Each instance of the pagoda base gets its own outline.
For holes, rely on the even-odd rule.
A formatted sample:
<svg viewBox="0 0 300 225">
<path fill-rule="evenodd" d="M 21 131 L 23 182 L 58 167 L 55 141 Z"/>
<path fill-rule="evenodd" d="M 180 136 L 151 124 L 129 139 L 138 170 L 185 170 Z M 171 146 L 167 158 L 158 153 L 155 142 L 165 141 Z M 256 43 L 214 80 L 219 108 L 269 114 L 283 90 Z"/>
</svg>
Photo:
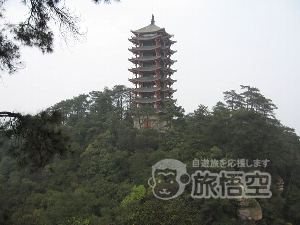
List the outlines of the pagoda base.
<svg viewBox="0 0 300 225">
<path fill-rule="evenodd" d="M 140 116 L 134 116 L 133 119 L 134 124 L 134 128 L 139 129 L 147 128 L 151 127 L 152 128 L 160 131 L 163 132 L 167 130 L 167 122 L 165 121 L 160 121 L 159 118 L 159 114 L 154 114 L 156 115 Z"/>
</svg>

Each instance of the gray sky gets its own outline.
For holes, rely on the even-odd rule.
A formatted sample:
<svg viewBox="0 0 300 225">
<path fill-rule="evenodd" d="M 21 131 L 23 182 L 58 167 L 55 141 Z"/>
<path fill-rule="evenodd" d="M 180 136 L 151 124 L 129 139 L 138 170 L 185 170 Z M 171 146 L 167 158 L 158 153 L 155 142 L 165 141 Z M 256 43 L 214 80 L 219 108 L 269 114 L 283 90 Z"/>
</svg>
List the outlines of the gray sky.
<svg viewBox="0 0 300 225">
<path fill-rule="evenodd" d="M 57 35 L 54 54 L 44 55 L 35 49 L 24 48 L 22 52 L 22 58 L 26 63 L 26 68 L 13 76 L 3 75 L 4 85 L 0 85 L 0 110 L 28 113 L 35 113 L 65 99 L 95 90 L 101 90 L 106 86 L 110 88 L 117 84 L 123 84 L 130 87 L 134 87 L 127 79 L 133 77 L 128 70 L 133 65 L 127 60 L 133 56 L 128 50 L 132 45 L 127 39 L 133 34 L 129 31 L 149 25 L 151 20 L 151 13 L 155 15 L 156 25 L 165 28 L 168 33 L 174 34 L 174 38 L 177 42 L 172 49 L 178 51 L 171 57 L 177 61 L 172 68 L 179 71 L 172 77 L 178 81 L 173 85 L 177 91 L 174 96 L 187 112 L 192 112 L 200 104 L 206 105 L 210 108 L 223 99 L 223 92 L 232 89 L 239 91 L 241 84 L 259 88 L 262 94 L 271 99 L 279 108 L 276 112 L 276 116 L 284 125 L 294 128 L 300 135 L 300 90 L 299 86 L 300 82 L 300 0 L 294 0 L 153 0 L 123 0 L 119 3 L 94 5 L 92 1 L 82 0 L 66 0 L 66 4 L 77 13 L 81 15 L 82 21 L 81 27 L 88 32 L 86 40 L 66 46 Z M 6 3 L 6 17 L 11 21 L 17 21 L 26 16 L 27 10 L 20 3 L 11 0 Z"/>
</svg>

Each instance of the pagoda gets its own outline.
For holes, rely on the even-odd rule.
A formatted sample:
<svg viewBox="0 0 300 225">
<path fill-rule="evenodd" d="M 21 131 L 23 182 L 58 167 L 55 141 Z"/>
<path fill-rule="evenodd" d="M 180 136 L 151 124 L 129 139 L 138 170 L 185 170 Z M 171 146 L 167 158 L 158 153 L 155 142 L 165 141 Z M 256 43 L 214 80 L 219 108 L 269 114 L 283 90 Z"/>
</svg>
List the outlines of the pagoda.
<svg viewBox="0 0 300 225">
<path fill-rule="evenodd" d="M 167 33 L 164 28 L 161 28 L 155 25 L 154 16 L 152 15 L 151 24 L 135 31 L 130 31 L 135 35 L 128 40 L 134 44 L 134 47 L 128 50 L 133 53 L 134 57 L 128 60 L 134 64 L 134 68 L 128 70 L 134 74 L 134 78 L 128 80 L 136 86 L 131 91 L 133 94 L 132 103 L 138 108 L 147 106 L 153 109 L 154 113 L 152 119 L 165 112 L 165 104 L 170 101 L 172 101 L 172 95 L 176 90 L 172 89 L 171 87 L 176 80 L 171 79 L 171 76 L 177 71 L 170 68 L 176 61 L 172 60 L 170 56 L 176 52 L 170 49 L 171 45 L 177 42 L 170 39 L 174 36 Z M 145 126 L 149 126 L 154 121 L 146 121 Z M 138 127 L 136 123 L 134 127 Z"/>
</svg>

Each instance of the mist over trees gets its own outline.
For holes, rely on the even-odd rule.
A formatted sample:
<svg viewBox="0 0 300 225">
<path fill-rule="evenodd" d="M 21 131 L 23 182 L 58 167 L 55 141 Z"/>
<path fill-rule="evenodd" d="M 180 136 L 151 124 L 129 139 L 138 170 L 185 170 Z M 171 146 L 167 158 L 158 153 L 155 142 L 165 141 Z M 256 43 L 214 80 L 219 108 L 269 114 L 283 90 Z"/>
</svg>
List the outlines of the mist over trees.
<svg viewBox="0 0 300 225">
<path fill-rule="evenodd" d="M 163 201 L 154 197 L 148 184 L 148 180 L 151 176 L 151 167 L 160 160 L 168 158 L 177 159 L 187 164 L 187 170 L 191 173 L 198 169 L 192 167 L 192 162 L 195 158 L 202 159 L 232 159 L 245 158 L 249 160 L 262 159 L 270 160 L 267 167 L 258 168 L 272 175 L 272 197 L 268 199 L 258 199 L 250 204 L 260 204 L 263 216 L 256 224 L 297 224 L 300 219 L 300 176 L 300 145 L 299 138 L 293 130 L 281 124 L 276 118 L 274 112 L 276 106 L 257 89 L 249 86 L 241 86 L 241 92 L 231 91 L 224 92 L 224 102 L 219 102 L 211 109 L 201 104 L 193 113 L 185 115 L 181 106 L 169 105 L 170 110 L 164 117 L 169 120 L 169 128 L 165 133 L 149 128 L 137 130 L 133 128 L 133 120 L 130 112 L 135 112 L 130 103 L 130 94 L 125 86 L 116 86 L 112 89 L 105 89 L 101 91 L 93 91 L 58 103 L 43 112 L 30 118 L 38 123 L 43 122 L 45 131 L 51 131 L 53 136 L 45 137 L 43 132 L 35 138 L 30 133 L 24 137 L 30 144 L 32 140 L 54 140 L 59 131 L 67 138 L 63 144 L 67 144 L 64 152 L 51 152 L 52 146 L 43 149 L 49 153 L 41 151 L 36 157 L 33 153 L 37 151 L 23 141 L 24 146 L 12 146 L 12 142 L 17 136 L 7 138 L 7 135 L 2 135 L 0 141 L 0 224 L 152 224 L 242 224 L 237 214 L 238 204 L 235 199 L 191 199 L 189 185 L 181 196 L 169 201 Z M 14 154 L 15 150 L 22 152 L 23 159 Z M 282 191 L 277 187 L 281 179 L 284 183 Z M 210 168 L 211 172 L 219 172 L 221 168 Z M 254 168 L 242 168 L 243 172 L 249 172 Z M 40 164 L 36 163 L 43 157 L 48 158 Z M 11 127 L 7 127 L 4 134 L 10 131 Z M 231 168 L 236 171 L 241 168 Z M 52 119 L 54 123 L 48 123 Z"/>
</svg>

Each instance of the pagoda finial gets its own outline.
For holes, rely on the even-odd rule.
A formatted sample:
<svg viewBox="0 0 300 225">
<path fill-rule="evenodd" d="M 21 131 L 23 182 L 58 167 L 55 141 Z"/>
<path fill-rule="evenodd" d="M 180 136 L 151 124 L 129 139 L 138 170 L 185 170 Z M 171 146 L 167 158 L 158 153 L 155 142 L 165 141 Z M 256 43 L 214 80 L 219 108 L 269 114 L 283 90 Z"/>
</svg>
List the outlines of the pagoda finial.
<svg viewBox="0 0 300 225">
<path fill-rule="evenodd" d="M 154 25 L 155 24 L 154 15 L 152 13 L 152 17 L 151 24 Z"/>
</svg>

